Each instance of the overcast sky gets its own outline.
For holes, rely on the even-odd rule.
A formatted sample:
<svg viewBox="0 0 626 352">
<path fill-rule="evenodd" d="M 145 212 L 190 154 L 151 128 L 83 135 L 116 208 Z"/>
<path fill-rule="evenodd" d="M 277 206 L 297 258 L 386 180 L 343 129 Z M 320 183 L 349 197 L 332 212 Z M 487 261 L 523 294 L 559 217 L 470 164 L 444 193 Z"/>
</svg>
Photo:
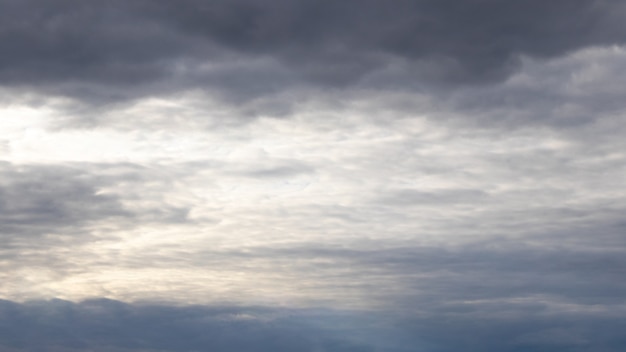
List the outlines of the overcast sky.
<svg viewBox="0 0 626 352">
<path fill-rule="evenodd" d="M 626 350 L 626 3 L 620 0 L 104 0 L 0 0 L 0 352 L 105 352 L 215 351 L 220 352 L 423 352 L 494 351 L 614 352 Z"/>
</svg>

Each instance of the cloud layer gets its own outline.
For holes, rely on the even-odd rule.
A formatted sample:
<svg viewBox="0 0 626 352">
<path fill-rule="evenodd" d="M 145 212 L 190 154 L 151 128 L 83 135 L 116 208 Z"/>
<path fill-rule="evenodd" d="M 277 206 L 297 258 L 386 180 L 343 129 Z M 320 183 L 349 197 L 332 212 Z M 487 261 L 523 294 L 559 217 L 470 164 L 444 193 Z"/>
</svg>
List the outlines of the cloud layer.
<svg viewBox="0 0 626 352">
<path fill-rule="evenodd" d="M 99 103 L 121 101 L 191 89 L 203 89 L 234 101 L 247 101 L 285 91 L 310 87 L 332 88 L 363 87 L 428 90 L 434 85 L 475 84 L 502 80 L 516 70 L 521 56 L 541 58 L 556 57 L 587 46 L 622 44 L 626 34 L 620 20 L 625 10 L 621 3 L 610 1 L 527 1 L 522 4 L 489 0 L 456 2 L 427 0 L 386 2 L 377 0 L 359 1 L 274 1 L 266 3 L 250 0 L 224 1 L 179 1 L 174 5 L 166 1 L 109 2 L 81 1 L 46 2 L 4 0 L 2 4 L 2 60 L 0 64 L 0 75 L 3 85 L 73 98 L 81 102 Z"/>
<path fill-rule="evenodd" d="M 547 348 L 557 351 L 585 351 L 595 347 L 605 351 L 619 351 L 625 346 L 618 326 L 624 323 L 624 318 L 614 315 L 603 315 L 596 311 L 551 311 L 541 303 L 527 301 L 483 303 L 479 309 L 462 304 L 432 307 L 427 311 L 420 311 L 418 318 L 398 319 L 375 313 L 361 313 L 315 309 L 303 310 L 249 307 L 208 307 L 204 306 L 182 307 L 160 305 L 132 304 L 100 299 L 74 303 L 60 300 L 31 302 L 20 304 L 8 301 L 0 301 L 0 324 L 3 328 L 1 348 L 7 351 L 40 351 L 61 352 L 92 350 L 117 352 L 182 351 L 210 349 L 214 351 L 324 351 L 351 352 L 388 351 L 399 352 L 420 350 L 429 351 L 453 351 L 463 348 L 474 351 L 496 349 L 500 351 L 541 350 Z"/>
<path fill-rule="evenodd" d="M 0 0 L 0 300 L 0 349 L 8 351 L 338 351 L 442 352 L 453 351 L 624 351 L 625 287 L 626 135 L 626 63 L 624 5 L 616 1 L 376 0 L 284 0 L 82 1 Z"/>
</svg>

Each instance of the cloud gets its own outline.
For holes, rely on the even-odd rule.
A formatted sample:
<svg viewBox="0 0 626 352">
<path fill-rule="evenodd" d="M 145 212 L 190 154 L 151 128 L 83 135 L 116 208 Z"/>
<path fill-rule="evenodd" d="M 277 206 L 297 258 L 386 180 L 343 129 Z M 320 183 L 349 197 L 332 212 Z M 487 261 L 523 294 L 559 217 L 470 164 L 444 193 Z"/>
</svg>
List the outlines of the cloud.
<svg viewBox="0 0 626 352">
<path fill-rule="evenodd" d="M 0 166 L 2 173 L 0 180 L 0 236 L 8 247 L 14 244 L 41 246 L 49 245 L 49 242 L 41 242 L 43 238 L 73 238 L 72 241 L 80 242 L 88 239 L 92 230 L 99 227 L 118 226 L 132 227 L 133 221 L 169 223 L 178 223 L 186 221 L 188 209 L 162 203 L 154 206 L 144 198 L 141 208 L 132 204 L 135 197 L 131 192 L 123 194 L 118 191 L 130 185 L 145 182 L 148 175 L 138 167 L 131 164 L 102 164 L 98 165 L 75 163 L 44 165 L 30 164 L 22 165 L 3 162 Z"/>
<path fill-rule="evenodd" d="M 25 1 L 3 0 L 1 52 L 6 53 L 0 62 L 0 77 L 5 86 L 70 97 L 82 102 L 99 103 L 128 101 L 143 97 L 195 89 L 205 89 L 227 100 L 244 101 L 302 87 L 344 88 L 349 87 L 410 87 L 427 91 L 432 84 L 470 84 L 499 81 L 507 77 L 518 68 L 520 55 L 543 58 L 560 56 L 587 46 L 623 43 L 624 31 L 619 19 L 625 10 L 620 3 L 608 1 L 527 1 L 521 4 L 491 0 L 453 1 L 407 0 L 390 2 L 377 0 L 336 2 L 307 0 L 259 2 L 250 0 L 179 1 L 175 6 L 166 1 L 109 2 L 105 5 L 94 1 L 66 1 L 59 3 L 33 0 Z M 405 67 L 399 76 L 392 73 L 398 64 Z"/>
<path fill-rule="evenodd" d="M 622 83 L 625 78 L 623 74 L 624 58 L 624 48 L 620 46 L 588 48 L 571 53 L 569 55 L 548 61 L 525 58 L 520 69 L 505 81 L 495 85 L 463 90 L 456 90 L 444 97 L 441 104 L 450 106 L 463 120 L 470 120 L 467 116 L 475 117 L 474 123 L 484 126 L 509 127 L 519 127 L 543 125 L 558 127 L 562 133 L 582 126 L 608 120 L 621 120 L 624 114 L 624 105 L 619 98 L 623 94 Z"/>
<path fill-rule="evenodd" d="M 623 351 L 624 283 L 625 140 L 624 76 L 626 59 L 623 4 L 611 1 L 381 0 L 272 0 L 152 1 L 0 0 L 0 96 L 3 134 L 0 143 L 0 297 L 14 301 L 0 301 L 0 348 L 9 351 L 189 351 L 197 350 L 378 351 Z M 74 301 L 29 301 L 56 297 Z M 86 300 L 97 296 L 125 301 Z"/>
<path fill-rule="evenodd" d="M 481 124 L 480 113 L 494 110 L 492 102 L 478 103 L 474 115 L 439 119 L 441 111 L 425 109 L 423 116 L 403 115 L 401 106 L 388 110 L 385 99 L 361 101 L 339 109 L 305 109 L 286 119 L 260 118 L 246 124 L 211 128 L 188 126 L 175 118 L 193 109 L 191 120 L 200 119 L 201 110 L 178 102 L 161 101 L 149 110 L 127 110 L 115 130 L 104 126 L 87 130 L 41 129 L 33 137 L 17 128 L 6 157 L 17 164 L 7 164 L 4 190 L 17 199 L 20 192 L 38 206 L 48 198 L 22 186 L 21 181 L 30 179 L 57 200 L 55 211 L 72 215 L 45 218 L 36 231 L 72 232 L 68 239 L 85 242 L 52 245 L 33 234 L 25 245 L 40 248 L 34 255 L 14 250 L 3 265 L 14 274 L 6 280 L 27 282 L 20 287 L 4 286 L 3 297 L 57 297 L 76 299 L 104 295 L 130 301 L 146 298 L 207 304 L 216 301 L 270 303 L 287 301 L 296 306 L 324 305 L 362 308 L 379 304 L 403 289 L 409 297 L 417 291 L 408 272 L 454 280 L 473 276 L 462 271 L 449 277 L 431 267 L 421 273 L 419 265 L 403 267 L 393 259 L 411 256 L 427 258 L 443 269 L 455 256 L 439 258 L 421 247 L 439 248 L 443 251 L 474 245 L 496 245 L 518 238 L 524 245 L 561 246 L 573 256 L 586 246 L 600 252 L 622 247 L 619 224 L 626 206 L 623 195 L 623 129 L 619 115 L 604 114 L 592 124 L 581 124 L 568 128 L 531 121 L 526 126 Z M 528 74 L 532 82 L 557 76 L 553 85 L 538 83 L 532 87 L 536 92 L 567 90 L 570 77 L 563 65 L 586 66 L 587 57 L 618 63 L 623 51 L 603 48 L 556 60 L 559 64 L 528 62 L 521 74 Z M 524 255 L 525 249 L 504 254 L 466 253 L 468 266 L 497 267 Z M 559 292 L 557 286 L 549 287 L 535 277 L 522 277 L 528 284 L 526 294 Z M 318 247 L 363 250 L 360 254 L 338 252 L 318 258 L 313 254 Z M 14 213 L 33 223 L 42 214 L 6 207 L 6 214 Z M 483 283 L 491 276 L 507 278 L 505 272 L 480 271 L 473 274 Z M 506 93 L 508 81 L 477 94 Z M 459 293 L 470 292 L 470 283 L 458 281 Z M 441 282 L 428 278 L 421 281 L 438 288 Z M 400 247 L 415 250 L 407 253 L 384 250 Z M 606 282 L 598 282 L 598 286 L 621 292 Z M 380 258 L 374 265 L 362 261 L 365 257 Z M 16 231 L 32 230 L 35 225 L 15 227 Z M 5 233 L 4 239 L 28 238 Z M 487 291 L 502 294 L 493 283 Z M 382 276 L 376 265 L 390 270 Z M 108 209 L 119 209 L 124 215 L 115 215 Z M 72 197 L 72 186 L 82 191 Z M 577 287 L 569 281 L 562 287 Z"/>
<path fill-rule="evenodd" d="M 20 166 L 3 163 L 0 181 L 0 223 L 0 235 L 4 240 L 51 234 L 75 233 L 78 228 L 92 222 L 110 218 L 125 218 L 131 216 L 115 197 L 98 194 L 98 184 L 96 178 L 80 169 L 71 167 L 43 166 Z"/>
<path fill-rule="evenodd" d="M 341 335 L 347 330 L 332 320 L 348 320 L 350 315 L 339 312 L 333 318 L 333 313 L 264 308 L 212 307 L 195 306 L 183 307 L 156 305 L 127 304 L 117 301 L 100 299 L 74 303 L 60 300 L 36 301 L 20 304 L 7 301 L 0 301 L 1 318 L 0 323 L 6 329 L 0 339 L 0 343 L 3 349 L 22 351 L 72 351 L 87 350 L 110 351 L 182 351 L 201 350 L 224 351 L 330 351 L 360 352 L 373 351 L 371 347 L 365 346 L 352 336 Z"/>
<path fill-rule="evenodd" d="M 476 304 L 463 303 L 426 306 L 415 315 L 413 307 L 399 314 L 319 309 L 295 309 L 264 307 L 204 306 L 173 306 L 141 303 L 131 304 L 105 299 L 96 299 L 75 303 L 59 300 L 18 303 L 0 300 L 0 324 L 3 328 L 0 345 L 5 351 L 70 351 L 91 350 L 116 352 L 149 351 L 185 351 L 210 349 L 214 351 L 302 351 L 351 352 L 382 351 L 405 352 L 418 350 L 429 351 L 453 351 L 463 348 L 472 351 L 495 349 L 508 352 L 522 350 L 585 351 L 594 347 L 606 352 L 620 351 L 624 346 L 619 327 L 624 321 L 623 316 L 589 311 L 551 311 L 540 298 L 533 301 L 495 302 Z"/>
<path fill-rule="evenodd" d="M 434 350 L 447 352 L 462 349 L 473 351 L 495 350 L 502 351 L 539 351 L 543 350 L 560 351 L 586 351 L 592 349 L 607 351 L 618 351 L 624 348 L 624 342 L 619 336 L 619 326 L 625 322 L 623 316 L 601 316 L 579 312 L 574 312 L 555 315 L 547 313 L 541 304 L 519 302 L 512 308 L 512 303 L 504 303 L 508 308 L 501 307 L 500 316 L 493 316 L 488 307 L 469 308 L 461 306 L 457 310 L 435 316 L 425 315 L 411 322 L 404 321 L 413 328 L 413 332 L 426 338 L 426 342 L 435 346 Z"/>
</svg>

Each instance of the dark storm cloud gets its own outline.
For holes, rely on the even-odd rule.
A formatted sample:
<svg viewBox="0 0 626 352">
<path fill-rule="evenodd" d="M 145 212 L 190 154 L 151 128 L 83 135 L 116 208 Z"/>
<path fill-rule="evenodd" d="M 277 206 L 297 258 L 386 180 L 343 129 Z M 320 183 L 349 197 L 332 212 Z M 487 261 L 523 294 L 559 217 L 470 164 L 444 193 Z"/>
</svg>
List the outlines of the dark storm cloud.
<svg viewBox="0 0 626 352">
<path fill-rule="evenodd" d="M 549 2 L 536 0 L 522 2 L 489 0 L 447 1 L 436 0 L 364 1 L 299 0 L 295 1 L 214 0 L 210 1 L 184 0 L 173 3 L 168 1 L 75 1 L 1 0 L 0 5 L 0 79 L 5 86 L 69 96 L 83 101 L 100 102 L 123 101 L 139 97 L 194 88 L 205 88 L 231 99 L 248 99 L 300 86 L 342 87 L 358 85 L 408 86 L 419 87 L 425 83 L 469 83 L 488 82 L 506 77 L 515 68 L 518 55 L 554 57 L 582 47 L 624 42 L 626 30 L 620 21 L 624 5 L 614 1 L 559 0 Z M 384 73 L 397 64 L 406 68 L 398 75 Z"/>
</svg>

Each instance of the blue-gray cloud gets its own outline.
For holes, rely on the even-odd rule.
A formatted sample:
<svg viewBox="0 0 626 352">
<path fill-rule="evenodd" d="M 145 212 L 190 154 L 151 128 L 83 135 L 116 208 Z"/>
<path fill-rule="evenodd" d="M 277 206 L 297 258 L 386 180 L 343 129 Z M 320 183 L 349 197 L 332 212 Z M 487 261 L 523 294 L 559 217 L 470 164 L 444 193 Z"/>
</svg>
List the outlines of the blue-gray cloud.
<svg viewBox="0 0 626 352">
<path fill-rule="evenodd" d="M 0 99 L 7 114 L 27 122 L 2 122 L 8 132 L 0 147 L 0 267 L 0 297 L 22 302 L 0 301 L 0 351 L 313 351 L 317 352 L 588 351 L 624 351 L 626 244 L 624 240 L 624 139 L 625 5 L 617 1 L 383 0 L 184 0 L 178 1 L 0 0 Z M 60 300 L 23 302 L 31 297 L 78 299 L 105 296 L 134 303 L 98 299 L 75 303 Z M 263 116 L 240 124 L 240 116 Z M 148 299 L 164 303 L 136 303 Z"/>
<path fill-rule="evenodd" d="M 430 85 L 494 82 L 505 78 L 518 67 L 520 54 L 543 58 L 559 56 L 582 47 L 623 43 L 626 33 L 620 19 L 625 10 L 621 3 L 610 1 L 558 0 L 549 2 L 534 0 L 521 3 L 490 0 L 462 1 L 404 0 L 391 2 L 378 0 L 356 1 L 313 1 L 309 0 L 260 2 L 251 0 L 179 1 L 174 5 L 166 1 L 112 1 L 105 4 L 95 1 L 66 1 L 60 2 L 3 0 L 1 4 L 0 77 L 4 86 L 47 92 L 93 102 L 127 101 L 135 98 L 195 88 L 207 89 L 223 97 L 240 101 L 303 86 L 338 88 L 353 86 L 394 88 L 402 86 L 428 90 Z M 400 75 L 381 74 L 398 65 L 406 67 Z"/>
<path fill-rule="evenodd" d="M 36 301 L 20 304 L 9 301 L 0 301 L 0 324 L 3 328 L 0 337 L 0 346 L 3 350 L 32 351 L 83 351 L 87 350 L 110 351 L 278 351 L 318 351 L 366 352 L 373 351 L 373 347 L 365 345 L 353 336 L 343 334 L 354 328 L 345 329 L 341 324 L 351 320 L 348 314 L 339 312 L 335 315 L 326 311 L 303 311 L 283 309 L 191 306 L 183 307 L 156 305 L 127 304 L 117 301 L 99 299 L 75 303 L 60 300 Z"/>
<path fill-rule="evenodd" d="M 95 299 L 76 303 L 61 300 L 21 302 L 0 301 L 0 347 L 7 351 L 83 351 L 88 350 L 121 352 L 146 351 L 266 351 L 281 352 L 286 351 L 364 352 L 385 351 L 401 352 L 418 351 L 456 351 L 461 348 L 470 351 L 496 350 L 505 352 L 524 351 L 580 351 L 597 350 L 609 352 L 621 351 L 625 346 L 620 327 L 626 321 L 624 316 L 573 311 L 551 312 L 543 303 L 519 302 L 513 305 L 496 303 L 475 307 L 462 304 L 426 307 L 413 314 L 416 309 L 407 307 L 406 311 L 399 314 L 311 309 L 304 310 L 264 307 L 192 306 L 170 306 L 158 304 L 131 304 L 105 299 Z"/>
</svg>

